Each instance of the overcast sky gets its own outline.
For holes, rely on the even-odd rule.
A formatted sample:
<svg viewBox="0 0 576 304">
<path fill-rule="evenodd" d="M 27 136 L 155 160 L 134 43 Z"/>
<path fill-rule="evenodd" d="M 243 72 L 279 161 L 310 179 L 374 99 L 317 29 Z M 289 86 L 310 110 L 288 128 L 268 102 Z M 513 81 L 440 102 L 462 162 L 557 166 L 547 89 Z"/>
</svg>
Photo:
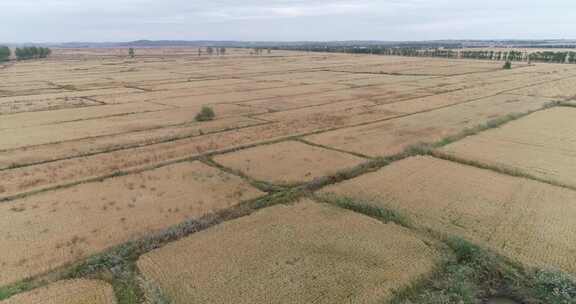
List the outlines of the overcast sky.
<svg viewBox="0 0 576 304">
<path fill-rule="evenodd" d="M 363 0 L 181 0 L 0 0 L 0 41 L 7 42 L 124 41 L 144 39 L 203 40 L 265 40 L 269 41 L 320 40 L 422 40 L 445 39 L 508 39 L 576 38 L 576 0 L 549 0 L 545 1 L 525 0 Z"/>
</svg>

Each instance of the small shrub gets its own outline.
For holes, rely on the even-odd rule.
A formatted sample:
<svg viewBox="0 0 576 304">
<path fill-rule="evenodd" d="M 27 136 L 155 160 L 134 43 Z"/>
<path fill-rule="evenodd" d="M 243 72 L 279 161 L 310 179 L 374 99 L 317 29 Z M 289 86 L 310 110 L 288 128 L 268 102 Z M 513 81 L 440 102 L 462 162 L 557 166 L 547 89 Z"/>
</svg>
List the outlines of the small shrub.
<svg viewBox="0 0 576 304">
<path fill-rule="evenodd" d="M 510 61 L 506 61 L 503 67 L 503 69 L 507 70 L 512 69 L 512 62 Z"/>
<path fill-rule="evenodd" d="M 196 121 L 209 121 L 214 119 L 215 117 L 215 113 L 211 107 L 205 106 L 204 106 L 199 113 L 195 116 Z"/>
</svg>

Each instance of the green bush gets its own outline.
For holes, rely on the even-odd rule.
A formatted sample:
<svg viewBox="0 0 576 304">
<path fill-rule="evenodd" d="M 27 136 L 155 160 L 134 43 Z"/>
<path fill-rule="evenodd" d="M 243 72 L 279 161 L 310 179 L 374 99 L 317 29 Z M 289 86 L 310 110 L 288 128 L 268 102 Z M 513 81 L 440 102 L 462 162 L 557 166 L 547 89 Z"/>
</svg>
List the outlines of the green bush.
<svg viewBox="0 0 576 304">
<path fill-rule="evenodd" d="M 195 120 L 198 121 L 209 121 L 214 119 L 215 117 L 215 113 L 212 108 L 207 106 L 203 106 L 200 112 L 196 115 Z"/>
<path fill-rule="evenodd" d="M 503 67 L 503 69 L 510 70 L 508 69 L 512 69 L 512 62 L 510 61 L 506 61 Z"/>
</svg>

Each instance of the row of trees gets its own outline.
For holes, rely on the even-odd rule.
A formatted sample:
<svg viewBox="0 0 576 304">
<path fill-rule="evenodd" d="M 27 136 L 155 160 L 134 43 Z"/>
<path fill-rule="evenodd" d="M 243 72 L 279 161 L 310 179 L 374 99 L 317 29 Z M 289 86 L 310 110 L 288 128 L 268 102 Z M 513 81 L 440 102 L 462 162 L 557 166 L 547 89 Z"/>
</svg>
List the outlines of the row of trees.
<svg viewBox="0 0 576 304">
<path fill-rule="evenodd" d="M 9 60 L 10 56 L 11 56 L 11 52 L 10 48 L 3 46 L 1 46 L 0 49 L 0 62 L 6 61 Z"/>
<path fill-rule="evenodd" d="M 253 55 L 263 55 L 265 50 L 268 54 L 271 54 L 272 50 L 269 48 L 266 49 L 262 48 L 254 48 L 250 53 Z"/>
<path fill-rule="evenodd" d="M 536 62 L 559 63 L 576 63 L 576 52 L 572 51 L 555 51 L 533 52 L 523 52 L 515 50 L 505 51 L 475 50 L 450 49 L 438 48 L 397 47 L 372 46 L 354 47 L 348 46 L 344 47 L 324 46 L 306 46 L 298 49 L 302 51 L 323 52 L 335 52 L 359 54 L 393 55 L 398 56 L 425 57 L 457 58 L 476 59 L 503 61 L 519 61 Z"/>
<path fill-rule="evenodd" d="M 572 51 L 561 52 L 545 51 L 543 52 L 535 52 L 530 54 L 529 57 L 531 61 L 542 62 L 568 63 L 572 63 L 572 64 L 576 63 L 576 52 Z"/>
<path fill-rule="evenodd" d="M 206 49 L 206 53 L 210 56 L 216 54 L 217 56 L 226 55 L 226 53 L 227 49 L 223 47 L 219 48 L 207 47 Z M 198 50 L 198 56 L 202 56 L 203 52 L 203 50 L 204 49 L 200 48 Z"/>
<path fill-rule="evenodd" d="M 15 53 L 17 60 L 26 60 L 33 59 L 44 58 L 48 57 L 51 53 L 51 51 L 49 48 L 39 47 L 25 47 L 21 48 L 16 48 Z"/>
</svg>

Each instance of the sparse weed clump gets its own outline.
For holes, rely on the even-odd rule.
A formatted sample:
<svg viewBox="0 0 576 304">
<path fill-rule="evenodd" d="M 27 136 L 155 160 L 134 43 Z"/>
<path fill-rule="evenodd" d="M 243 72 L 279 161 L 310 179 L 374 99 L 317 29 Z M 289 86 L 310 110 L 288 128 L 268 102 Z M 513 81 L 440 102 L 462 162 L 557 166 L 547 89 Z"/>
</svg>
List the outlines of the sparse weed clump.
<svg viewBox="0 0 576 304">
<path fill-rule="evenodd" d="M 342 208 L 356 212 L 378 219 L 387 223 L 391 222 L 401 226 L 409 228 L 412 227 L 410 220 L 406 216 L 395 210 L 389 208 L 381 207 L 369 202 L 356 200 L 351 198 L 331 195 L 323 195 L 321 199 Z"/>
<path fill-rule="evenodd" d="M 8 286 L 0 287 L 0 301 L 2 301 L 14 295 L 31 289 L 32 288 L 28 282 L 24 281 Z"/>
<path fill-rule="evenodd" d="M 441 270 L 418 286 L 410 288 L 397 296 L 391 303 L 398 304 L 470 304 L 483 303 L 491 297 L 502 297 L 515 300 L 519 303 L 576 304 L 576 280 L 566 273 L 540 270 L 536 271 L 525 269 L 521 266 L 464 239 L 457 237 L 449 237 L 443 241 L 453 253 L 455 258 L 447 261 Z"/>
<path fill-rule="evenodd" d="M 576 304 L 576 278 L 564 273 L 546 270 L 542 270 L 535 273 L 533 280 L 534 280 L 534 292 L 536 296 L 547 303 L 568 304 Z"/>
<path fill-rule="evenodd" d="M 512 62 L 510 61 L 506 61 L 504 65 L 503 64 L 503 69 L 508 70 L 512 69 Z"/>
<path fill-rule="evenodd" d="M 205 106 L 203 106 L 200 112 L 196 115 L 195 120 L 201 122 L 205 121 L 209 121 L 214 120 L 215 116 L 216 116 L 214 111 L 211 107 Z"/>
<path fill-rule="evenodd" d="M 453 303 L 472 304 L 480 303 L 484 299 L 492 295 L 489 292 L 506 286 L 509 279 L 515 277 L 516 273 L 506 266 L 500 264 L 496 256 L 491 255 L 478 246 L 458 237 L 451 237 L 445 240 L 445 244 L 450 248 L 455 257 L 446 262 L 442 269 L 432 277 L 422 283 L 421 288 L 413 288 L 408 292 L 397 297 L 392 303 L 397 304 L 410 304 L 414 303 L 425 304 L 449 304 Z"/>
</svg>

